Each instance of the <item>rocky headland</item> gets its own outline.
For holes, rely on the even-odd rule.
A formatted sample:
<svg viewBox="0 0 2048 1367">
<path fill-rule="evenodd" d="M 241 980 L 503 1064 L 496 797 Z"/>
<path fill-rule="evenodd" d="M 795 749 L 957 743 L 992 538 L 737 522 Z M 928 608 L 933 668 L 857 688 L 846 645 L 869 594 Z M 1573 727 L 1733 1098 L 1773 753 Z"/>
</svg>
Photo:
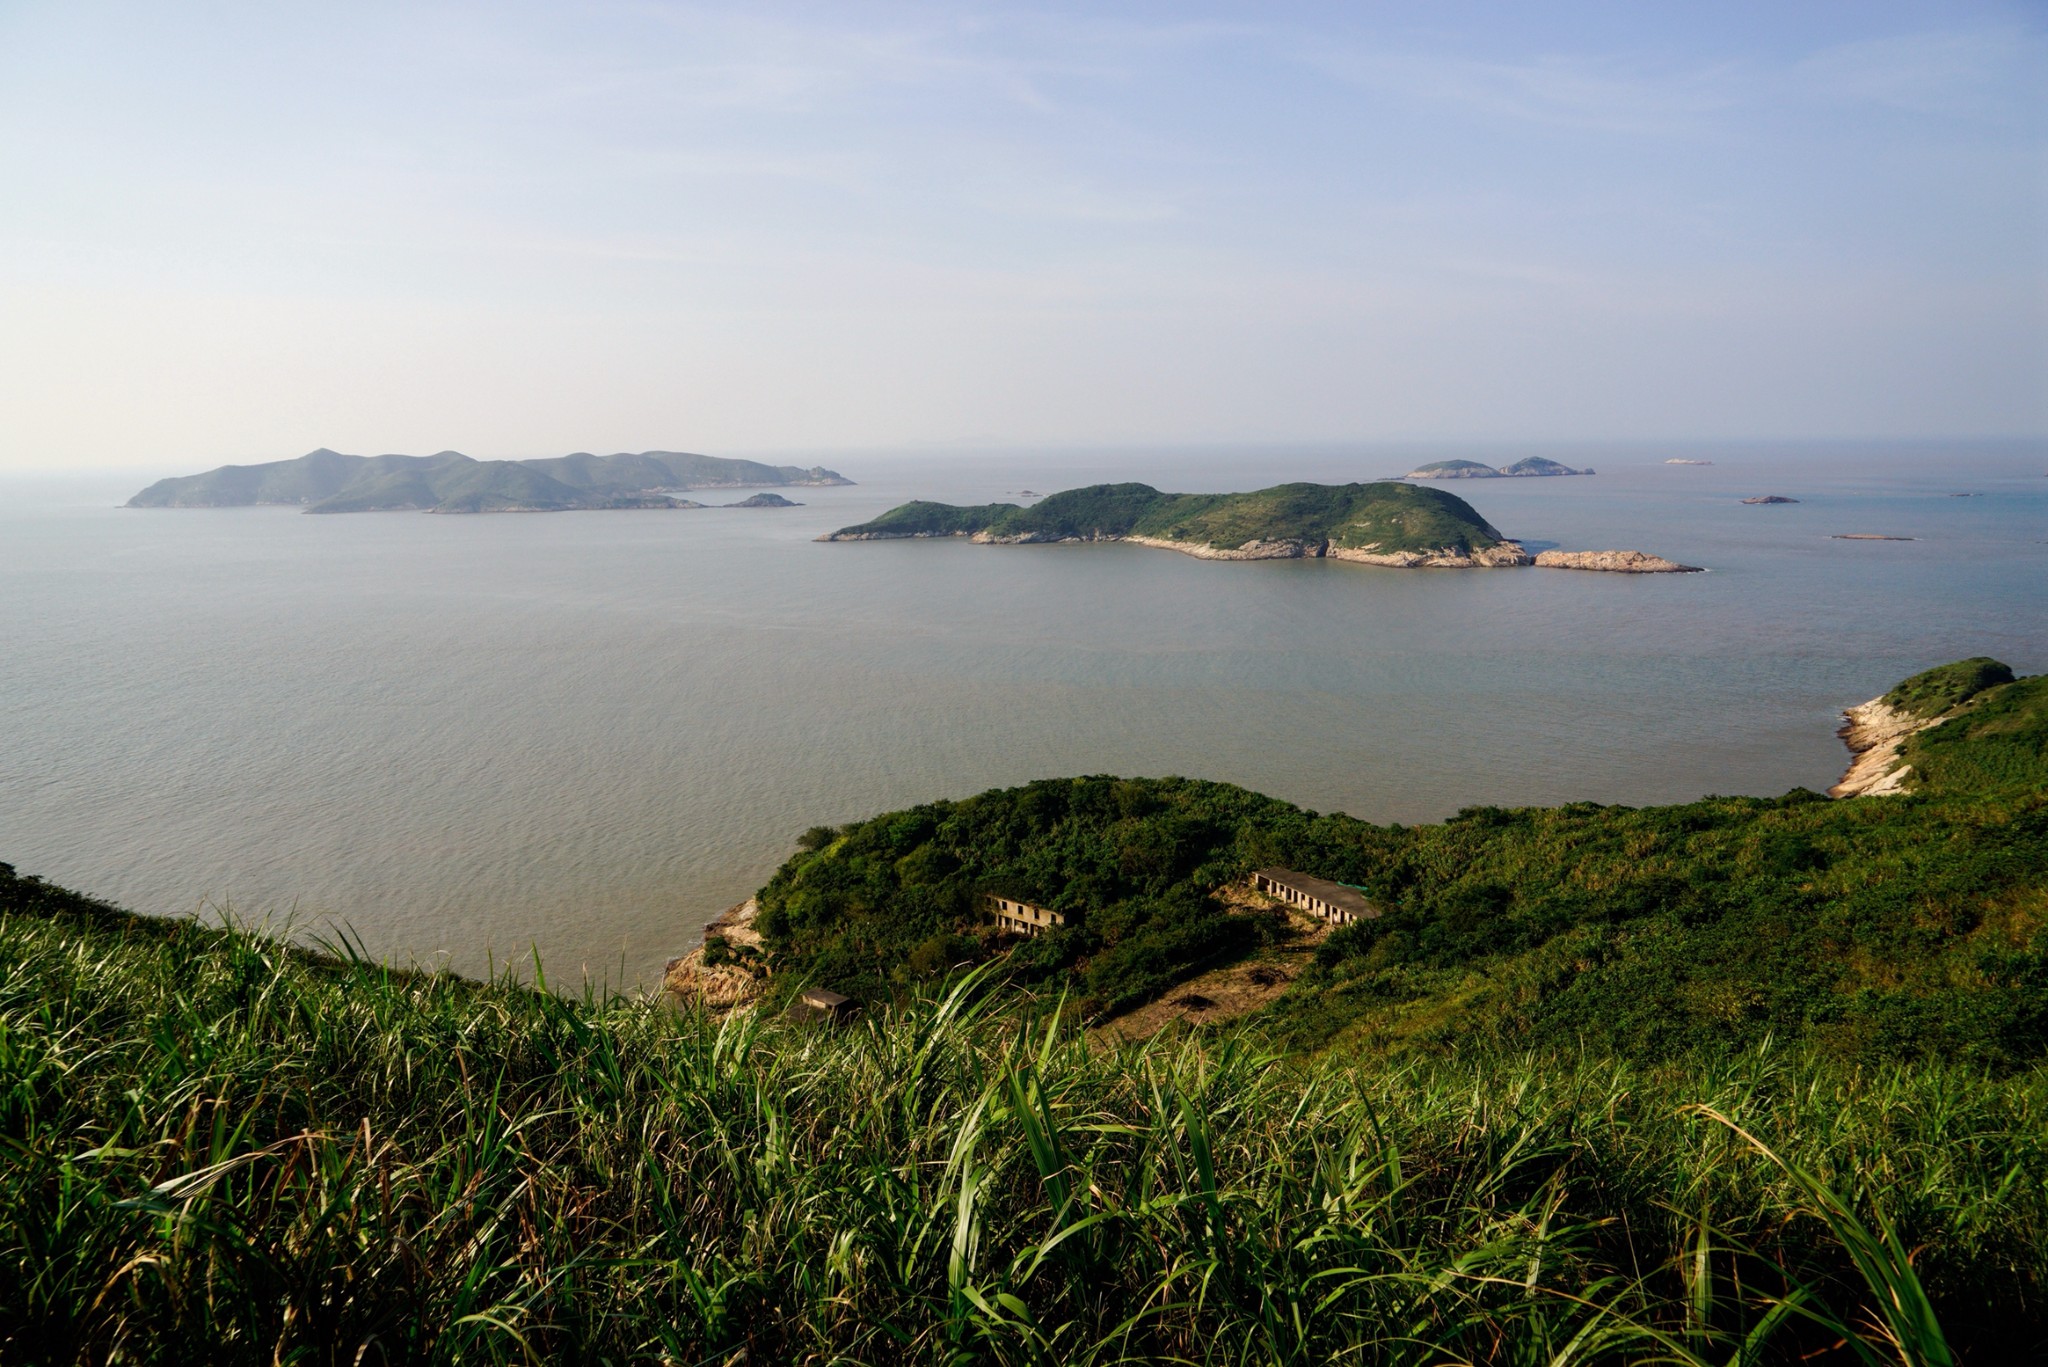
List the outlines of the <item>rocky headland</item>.
<svg viewBox="0 0 2048 1367">
<path fill-rule="evenodd" d="M 705 927 L 702 945 L 668 962 L 663 974 L 662 990 L 680 1003 L 700 1005 L 709 1010 L 721 1012 L 748 1005 L 760 997 L 765 987 L 766 971 L 763 941 L 753 925 L 759 909 L 757 898 L 751 898 L 730 908 Z"/>
<path fill-rule="evenodd" d="M 1844 711 L 1844 724 L 1837 733 L 1854 756 L 1848 770 L 1828 794 L 1837 798 L 1899 794 L 1908 791 L 1916 775 L 1906 757 L 1907 743 L 1915 735 L 1952 720 L 1975 706 L 1989 691 L 2015 681 L 2011 667 L 1989 657 L 1974 657 L 1915 674 L 1881 696 Z"/>
</svg>

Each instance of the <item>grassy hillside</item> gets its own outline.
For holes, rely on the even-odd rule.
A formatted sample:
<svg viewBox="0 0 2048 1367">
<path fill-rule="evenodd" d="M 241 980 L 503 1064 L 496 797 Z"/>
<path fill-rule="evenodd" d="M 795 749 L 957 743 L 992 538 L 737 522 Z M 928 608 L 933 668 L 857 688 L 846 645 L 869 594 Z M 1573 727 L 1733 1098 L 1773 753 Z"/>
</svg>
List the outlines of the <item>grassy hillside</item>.
<svg viewBox="0 0 2048 1367">
<path fill-rule="evenodd" d="M 1029 507 L 1002 504 L 966 507 L 924 502 L 906 504 L 868 523 L 842 529 L 835 538 L 856 539 L 888 536 L 986 534 L 991 537 L 1039 540 L 1086 540 L 1141 536 L 1234 550 L 1252 541 L 1297 541 L 1388 553 L 1448 549 L 1464 552 L 1497 546 L 1503 537 L 1464 501 L 1441 490 L 1386 482 L 1333 486 L 1297 483 L 1242 494 L 1171 494 L 1137 483 L 1095 485 L 1054 494 Z"/>
<path fill-rule="evenodd" d="M 920 500 L 900 505 L 867 523 L 841 530 L 827 539 L 875 539 L 968 536 L 984 529 L 1006 512 L 1015 510 L 1015 504 L 960 506 Z"/>
<path fill-rule="evenodd" d="M 1291 1059 L 1242 1036 L 1108 1048 L 967 982 L 840 1032 L 742 1015 L 722 1022 L 623 999 L 390 971 L 351 956 L 320 957 L 251 935 L 133 917 L 0 869 L 0 1361 L 99 1363 L 625 1362 L 1186 1363 L 1937 1363 L 2031 1361 L 2048 1342 L 2048 1085 L 2040 1071 L 1996 1077 L 1953 1061 L 1849 1069 L 1779 1046 L 1652 1071 L 1590 1055 L 1464 1053 L 1390 1067 L 1344 1051 Z"/>
<path fill-rule="evenodd" d="M 2014 676 L 2010 667 L 1988 657 L 1975 657 L 1933 668 L 1908 678 L 1887 691 L 1881 698 L 1887 705 L 1923 718 L 1935 717 L 1995 686 L 2011 682 Z"/>
<path fill-rule="evenodd" d="M 1935 1050 L 2003 1066 L 2041 1057 L 2048 1034 L 2048 681 L 2033 678 L 1989 690 L 1914 744 L 1929 777 L 1916 797 L 1834 802 L 1800 790 L 1775 799 L 1712 798 L 1672 807 L 1475 808 L 1439 825 L 1391 828 L 1309 811 L 1231 786 L 1190 780 L 1055 779 L 814 832 L 760 893 L 761 921 L 784 992 L 801 979 L 881 1001 L 953 965 L 1001 956 L 1005 972 L 1022 983 L 1072 991 L 1078 1009 L 1099 1017 L 1149 999 L 1204 968 L 1255 952 L 1277 933 L 1272 920 L 1241 914 L 1216 894 L 1257 867 L 1275 863 L 1366 887 L 1387 914 L 1333 933 L 1310 972 L 1271 1014 L 1271 1028 L 1302 1047 L 1342 1036 L 1379 1049 L 1449 1048 L 1479 1036 L 1510 1047 L 1581 1043 L 1644 1059 L 1793 1038 L 1845 1057 L 1899 1057 Z M 1065 913 L 1068 926 L 1007 951 L 980 910 L 985 893 L 1021 898 Z"/>
<path fill-rule="evenodd" d="M 1972 689 L 1941 724 L 1911 736 L 1900 754 L 1913 773 L 1908 786 L 1924 794 L 1957 794 L 2043 786 L 2043 774 L 2048 772 L 2048 730 L 2042 719 L 2048 712 L 2048 676 L 2039 676 L 2004 685 Z M 1987 662 L 2009 677 L 2011 672 L 1995 662 Z"/>
<path fill-rule="evenodd" d="M 248 466 L 226 466 L 204 474 L 161 480 L 131 498 L 130 507 L 216 507 L 279 504 L 305 505 L 307 511 L 329 513 L 409 509 L 445 512 L 528 511 L 698 505 L 660 500 L 655 491 L 699 487 L 851 483 L 823 467 L 802 468 L 676 452 L 652 452 L 599 456 L 583 453 L 552 459 L 480 462 L 452 450 L 428 457 L 343 455 L 323 448 L 298 459 Z"/>
</svg>

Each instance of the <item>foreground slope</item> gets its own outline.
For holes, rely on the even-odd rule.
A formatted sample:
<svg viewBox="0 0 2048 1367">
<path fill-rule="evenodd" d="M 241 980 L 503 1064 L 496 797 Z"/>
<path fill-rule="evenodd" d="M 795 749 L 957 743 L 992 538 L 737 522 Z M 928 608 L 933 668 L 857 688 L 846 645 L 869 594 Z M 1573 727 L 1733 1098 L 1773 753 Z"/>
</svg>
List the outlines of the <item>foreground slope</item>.
<svg viewBox="0 0 2048 1367">
<path fill-rule="evenodd" d="M 1403 1363 L 1570 1362 L 1918 1363 L 2035 1361 L 2048 1339 L 2048 1082 L 2039 1070 L 1996 1076 L 1948 1061 L 1846 1067 L 1779 1045 L 1652 1070 L 1579 1049 L 1417 1060 L 1393 1068 L 1342 1050 L 1291 1060 L 1241 1036 L 1106 1049 L 974 981 L 840 1031 L 815 1031 L 744 1013 L 723 1021 L 594 993 L 581 999 L 307 953 L 258 936 L 132 916 L 0 869 L 0 1361 L 232 1364 L 406 1362 Z"/>
<path fill-rule="evenodd" d="M 851 481 L 823 467 L 772 466 L 752 461 L 661 451 L 606 456 L 578 453 L 561 458 L 480 462 L 452 450 L 425 457 L 346 455 L 322 448 L 297 459 L 244 466 L 224 466 L 204 474 L 160 480 L 132 497 L 128 506 L 145 508 L 246 506 L 260 504 L 302 505 L 310 512 L 420 510 L 441 512 L 552 511 L 583 509 L 700 506 L 665 496 L 664 491 L 704 488 L 844 485 Z"/>
</svg>

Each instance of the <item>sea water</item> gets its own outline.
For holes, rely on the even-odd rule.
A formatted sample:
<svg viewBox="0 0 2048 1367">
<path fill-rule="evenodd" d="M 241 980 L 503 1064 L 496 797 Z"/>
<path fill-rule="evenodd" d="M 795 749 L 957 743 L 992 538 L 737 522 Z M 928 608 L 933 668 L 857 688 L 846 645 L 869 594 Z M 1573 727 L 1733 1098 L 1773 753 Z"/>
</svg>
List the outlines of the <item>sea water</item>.
<svg viewBox="0 0 2048 1367">
<path fill-rule="evenodd" d="M 1261 449 L 893 454 L 809 452 L 860 483 L 788 492 L 803 508 L 455 517 L 396 514 L 305 516 L 290 508 L 130 511 L 117 503 L 163 471 L 0 483 L 0 860 L 146 913 L 231 913 L 319 936 L 345 925 L 374 955 L 473 970 L 541 957 L 553 980 L 644 984 L 719 911 L 765 882 L 805 828 L 1051 775 L 1197 775 L 1376 821 L 1427 822 L 1476 803 L 1653 803 L 1828 786 L 1843 769 L 1838 714 L 1913 670 L 1981 653 L 2034 673 L 2048 666 L 2048 446 L 1957 444 Z M 1442 484 L 1533 549 L 1641 549 L 1707 568 L 1706 574 L 1644 576 L 1540 570 L 1402 571 L 1333 562 L 1216 562 L 1126 545 L 987 547 L 956 540 L 821 544 L 812 538 L 915 497 L 979 503 L 1111 479 L 1196 491 L 1377 478 L 1448 456 L 1502 463 L 1530 453 L 1597 467 L 1597 476 Z M 1745 507 L 1740 498 L 1770 493 L 1798 503 Z"/>
</svg>

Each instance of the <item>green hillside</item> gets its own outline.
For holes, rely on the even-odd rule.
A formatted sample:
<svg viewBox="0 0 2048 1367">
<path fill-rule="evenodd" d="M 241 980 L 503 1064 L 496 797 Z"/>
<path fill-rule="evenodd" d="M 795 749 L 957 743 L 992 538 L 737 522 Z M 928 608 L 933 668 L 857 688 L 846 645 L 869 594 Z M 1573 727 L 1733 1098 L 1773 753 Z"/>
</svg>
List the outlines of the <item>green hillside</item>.
<svg viewBox="0 0 2048 1367">
<path fill-rule="evenodd" d="M 245 506 L 259 504 L 299 505 L 318 513 L 418 510 L 448 513 L 702 506 L 667 496 L 663 491 L 693 488 L 848 484 L 844 477 L 822 467 L 769 466 L 758 462 L 672 452 L 651 452 L 602 456 L 583 453 L 552 459 L 480 462 L 452 450 L 428 457 L 343 455 L 323 448 L 297 459 L 249 466 L 225 466 L 205 474 L 161 480 L 133 496 L 128 506 L 145 508 Z"/>
<path fill-rule="evenodd" d="M 2009 667 L 1988 657 L 1974 657 L 1927 670 L 1896 685 L 1881 698 L 1888 705 L 1922 718 L 1935 717 L 1997 685 L 2011 682 L 2014 674 Z"/>
<path fill-rule="evenodd" d="M 1137 536 L 1233 551 L 1253 542 L 1294 542 L 1384 553 L 1483 550 L 1500 544 L 1505 538 L 1464 501 L 1444 491 L 1391 482 L 1330 486 L 1299 482 L 1240 494 L 1170 494 L 1139 483 L 1094 485 L 1053 494 L 1028 507 L 1005 504 L 964 507 L 925 502 L 905 504 L 868 523 L 842 529 L 825 540 L 847 540 L 913 536 L 977 535 L 985 539 L 1041 541 L 1116 539 Z"/>
<path fill-rule="evenodd" d="M 1334 932 L 1311 970 L 1268 1016 L 1298 1046 L 1348 1035 L 1379 1049 L 1445 1048 L 1478 1035 L 1508 1045 L 1584 1043 L 1640 1057 L 1795 1038 L 1849 1057 L 1937 1051 L 2001 1062 L 2039 1057 L 2048 1037 L 2048 679 L 1995 686 L 1916 742 L 1908 757 L 1927 774 L 1916 797 L 1835 802 L 1801 790 L 1776 798 L 1710 798 L 1674 807 L 1476 808 L 1437 826 L 1382 827 L 1200 780 L 1057 779 L 887 814 L 811 836 L 760 893 L 761 921 L 782 984 L 812 980 L 866 1000 L 885 999 L 955 964 L 1001 956 L 1004 972 L 1022 984 L 1070 992 L 1079 1011 L 1100 1018 L 1154 997 L 1204 968 L 1258 953 L 1280 933 L 1272 920 L 1240 913 L 1217 894 L 1255 868 L 1275 863 L 1366 888 L 1387 914 Z M 981 897 L 1015 897 L 1064 913 L 1069 925 L 1007 952 L 988 937 Z"/>
<path fill-rule="evenodd" d="M 1015 511 L 1015 505 L 1003 504 L 971 506 L 959 506 L 927 501 L 913 501 L 894 508 L 867 523 L 843 529 L 824 539 L 831 540 L 884 539 L 969 536 L 986 528 L 1006 512 Z"/>
<path fill-rule="evenodd" d="M 807 1028 L 766 1011 L 715 1017 L 600 992 L 389 970 L 340 945 L 315 953 L 249 932 L 133 915 L 0 868 L 0 1362 L 606 1362 L 1211 1363 L 1938 1364 L 2037 1361 L 2048 1344 L 2048 685 L 2029 678 L 1983 689 L 1924 737 L 1930 766 L 1913 795 L 1831 802 L 1807 793 L 1646 808 L 1475 809 L 1434 827 L 1378 827 L 1193 780 L 1061 779 L 813 831 L 760 897 L 778 993 L 807 980 L 855 987 L 869 1008 L 850 1028 Z M 1257 954 L 1271 921 L 1215 903 L 1219 886 L 1268 861 L 1363 884 L 1387 915 L 1332 934 L 1311 971 L 1263 1018 L 1126 1045 L 1080 1024 L 1220 955 Z M 984 954 L 983 889 L 1063 907 L 1072 923 L 961 976 L 945 966 Z"/>
</svg>

